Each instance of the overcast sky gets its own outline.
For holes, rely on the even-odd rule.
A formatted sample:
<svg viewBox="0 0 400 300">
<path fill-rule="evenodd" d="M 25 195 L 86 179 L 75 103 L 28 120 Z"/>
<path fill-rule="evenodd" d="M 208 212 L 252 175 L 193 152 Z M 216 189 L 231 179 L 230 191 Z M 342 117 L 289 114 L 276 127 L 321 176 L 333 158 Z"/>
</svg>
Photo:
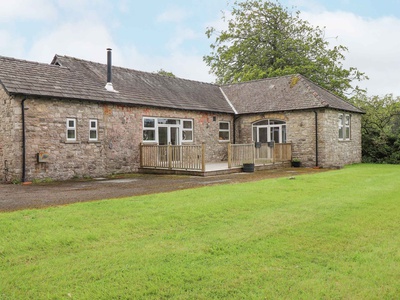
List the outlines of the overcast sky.
<svg viewBox="0 0 400 300">
<path fill-rule="evenodd" d="M 213 41 L 206 38 L 205 31 L 207 26 L 222 27 L 221 12 L 229 10 L 227 3 L 234 0 L 151 0 L 147 1 L 107 0 L 0 0 L 0 55 L 22 59 L 50 63 L 55 54 L 66 55 L 88 60 L 106 63 L 106 47 L 113 48 L 113 65 L 153 72 L 162 69 L 172 72 L 179 77 L 212 83 L 215 79 L 201 58 L 210 52 L 209 44 Z M 371 79 L 358 84 L 367 89 L 369 95 L 382 95 L 390 93 L 400 97 L 400 0 L 281 0 L 282 5 L 290 7 L 295 5 L 302 13 L 302 18 L 308 20 L 312 25 L 326 26 L 326 36 L 332 44 L 337 43 L 348 47 L 349 51 L 346 55 L 345 67 L 353 66 L 366 73 Z"/>
</svg>

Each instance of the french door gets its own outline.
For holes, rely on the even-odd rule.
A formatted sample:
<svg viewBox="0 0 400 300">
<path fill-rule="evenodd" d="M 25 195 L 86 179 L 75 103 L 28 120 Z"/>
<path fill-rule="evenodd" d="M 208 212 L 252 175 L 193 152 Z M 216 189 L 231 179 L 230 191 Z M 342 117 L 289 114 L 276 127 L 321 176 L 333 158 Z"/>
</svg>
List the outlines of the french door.
<svg viewBox="0 0 400 300">
<path fill-rule="evenodd" d="M 267 143 L 272 141 L 276 143 L 282 143 L 284 138 L 283 136 L 282 125 L 272 126 L 274 125 L 268 125 L 266 126 L 259 126 L 255 127 L 255 134 L 254 138 L 256 142 Z"/>
<path fill-rule="evenodd" d="M 158 130 L 158 138 L 160 146 L 165 146 L 169 145 L 174 146 L 181 144 L 180 137 L 180 130 L 179 126 L 175 125 L 168 124 L 159 125 Z M 159 154 L 159 159 L 162 161 L 169 161 L 169 155 L 171 155 L 171 161 L 179 161 L 181 156 L 179 147 L 172 147 L 168 150 L 169 147 L 161 147 Z"/>
<path fill-rule="evenodd" d="M 180 140 L 179 138 L 180 134 L 179 126 L 169 125 L 159 125 L 158 129 L 158 133 L 159 145 L 180 145 Z"/>
</svg>

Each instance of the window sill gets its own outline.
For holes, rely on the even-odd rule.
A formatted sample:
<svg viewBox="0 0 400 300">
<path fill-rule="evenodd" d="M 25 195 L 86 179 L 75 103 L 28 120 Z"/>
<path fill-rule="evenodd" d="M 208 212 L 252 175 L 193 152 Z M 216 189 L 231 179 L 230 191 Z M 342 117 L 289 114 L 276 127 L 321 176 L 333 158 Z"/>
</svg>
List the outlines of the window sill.
<svg viewBox="0 0 400 300">
<path fill-rule="evenodd" d="M 231 141 L 229 140 L 219 140 L 219 143 L 228 143 Z"/>
<path fill-rule="evenodd" d="M 157 142 L 155 141 L 144 141 L 141 143 L 145 144 L 150 145 L 157 145 Z"/>
<path fill-rule="evenodd" d="M 69 140 L 63 142 L 66 144 L 79 144 L 82 142 L 76 141 L 67 141 Z"/>
<path fill-rule="evenodd" d="M 86 143 L 93 144 L 101 144 L 101 141 L 95 140 L 90 140 Z"/>
</svg>

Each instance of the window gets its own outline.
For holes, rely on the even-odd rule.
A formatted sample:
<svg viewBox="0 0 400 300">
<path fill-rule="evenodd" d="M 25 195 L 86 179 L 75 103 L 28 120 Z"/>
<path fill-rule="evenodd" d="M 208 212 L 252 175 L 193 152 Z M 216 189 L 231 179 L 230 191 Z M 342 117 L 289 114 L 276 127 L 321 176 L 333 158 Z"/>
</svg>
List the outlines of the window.
<svg viewBox="0 0 400 300">
<path fill-rule="evenodd" d="M 339 141 L 340 140 L 350 140 L 351 136 L 351 116 L 348 114 L 339 114 L 338 119 Z"/>
<path fill-rule="evenodd" d="M 67 128 L 66 133 L 66 137 L 67 141 L 76 141 L 76 119 L 68 118 L 67 121 L 66 126 Z"/>
<path fill-rule="evenodd" d="M 143 142 L 149 142 L 156 143 L 160 145 L 181 145 L 181 143 L 189 142 L 193 142 L 194 138 L 193 125 L 193 120 L 191 119 L 162 118 L 151 117 L 143 117 Z"/>
<path fill-rule="evenodd" d="M 89 141 L 97 141 L 98 139 L 98 121 L 96 120 L 90 120 L 89 123 Z"/>
<path fill-rule="evenodd" d="M 183 120 L 182 140 L 182 141 L 187 142 L 192 142 L 193 140 L 193 121 L 191 120 Z"/>
<path fill-rule="evenodd" d="M 143 141 L 151 141 L 155 142 L 156 140 L 156 120 L 153 118 L 144 118 L 143 121 Z"/>
<path fill-rule="evenodd" d="M 345 138 L 346 140 L 350 140 L 350 115 L 345 115 Z"/>
<path fill-rule="evenodd" d="M 279 120 L 270 120 L 266 119 L 268 120 L 263 120 L 253 123 L 253 141 L 263 143 L 267 143 L 272 141 L 276 143 L 286 143 L 287 134 L 286 133 L 286 122 Z"/>
<path fill-rule="evenodd" d="M 229 141 L 230 139 L 230 123 L 228 122 L 220 122 L 219 125 L 219 140 L 222 141 Z"/>
</svg>

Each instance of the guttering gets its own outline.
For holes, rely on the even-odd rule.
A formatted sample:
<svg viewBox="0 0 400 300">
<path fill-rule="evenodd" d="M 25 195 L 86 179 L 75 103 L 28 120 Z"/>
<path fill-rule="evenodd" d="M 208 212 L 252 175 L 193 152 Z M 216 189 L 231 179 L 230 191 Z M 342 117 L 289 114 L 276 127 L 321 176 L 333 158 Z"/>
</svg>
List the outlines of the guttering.
<svg viewBox="0 0 400 300">
<path fill-rule="evenodd" d="M 26 143 L 25 124 L 25 102 L 27 99 L 26 95 L 22 100 L 21 103 L 22 123 L 22 176 L 21 181 L 22 183 L 26 182 Z"/>
<path fill-rule="evenodd" d="M 316 157 L 315 159 L 316 163 L 316 167 L 320 166 L 319 165 L 319 159 L 318 161 L 319 153 L 319 149 L 318 138 L 319 140 L 318 131 L 318 113 L 315 109 L 314 111 L 315 117 L 315 152 Z"/>
</svg>

